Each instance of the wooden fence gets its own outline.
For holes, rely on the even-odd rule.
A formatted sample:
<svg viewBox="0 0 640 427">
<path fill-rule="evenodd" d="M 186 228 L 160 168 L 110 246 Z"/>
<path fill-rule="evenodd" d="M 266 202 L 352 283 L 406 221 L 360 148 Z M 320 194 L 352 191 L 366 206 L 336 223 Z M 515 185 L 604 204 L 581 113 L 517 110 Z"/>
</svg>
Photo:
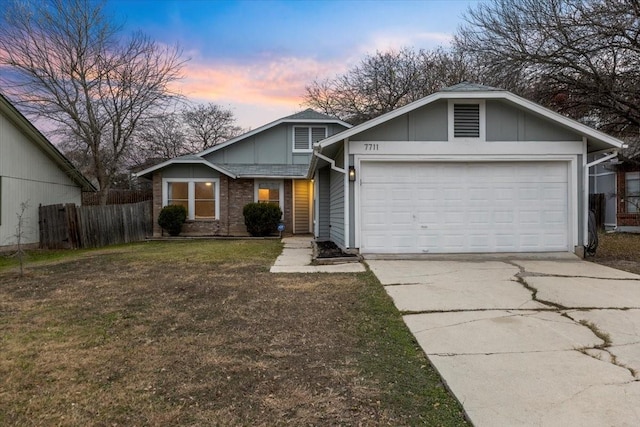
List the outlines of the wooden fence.
<svg viewBox="0 0 640 427">
<path fill-rule="evenodd" d="M 129 204 L 99 206 L 76 206 L 75 204 L 39 206 L 40 245 L 42 248 L 55 249 L 93 248 L 116 244 L 133 242 L 143 240 L 152 233 L 152 205 L 151 201 Z"/>
</svg>

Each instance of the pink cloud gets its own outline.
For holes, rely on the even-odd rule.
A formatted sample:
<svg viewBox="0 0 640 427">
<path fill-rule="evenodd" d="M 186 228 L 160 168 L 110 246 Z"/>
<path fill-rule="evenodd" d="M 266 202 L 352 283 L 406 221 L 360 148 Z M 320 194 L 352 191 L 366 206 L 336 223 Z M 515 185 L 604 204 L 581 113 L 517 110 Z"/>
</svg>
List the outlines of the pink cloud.
<svg viewBox="0 0 640 427">
<path fill-rule="evenodd" d="M 250 64 L 224 63 L 226 64 L 207 63 L 196 61 L 188 62 L 185 68 L 185 78 L 179 83 L 181 92 L 186 96 L 214 101 L 223 99 L 233 103 L 253 103 L 269 105 L 292 105 L 299 106 L 305 93 L 305 86 L 309 84 L 315 79 L 335 74 L 344 71 L 344 65 L 326 62 L 322 63 L 310 58 L 284 57 L 280 58 L 270 58 Z"/>
</svg>

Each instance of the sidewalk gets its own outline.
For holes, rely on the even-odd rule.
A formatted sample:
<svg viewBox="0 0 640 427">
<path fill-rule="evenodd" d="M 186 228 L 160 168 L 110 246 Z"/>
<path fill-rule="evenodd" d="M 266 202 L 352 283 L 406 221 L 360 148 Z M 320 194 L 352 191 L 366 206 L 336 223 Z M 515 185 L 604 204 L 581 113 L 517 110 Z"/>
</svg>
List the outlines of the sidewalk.
<svg viewBox="0 0 640 427">
<path fill-rule="evenodd" d="M 282 239 L 284 246 L 282 254 L 276 260 L 270 271 L 272 273 L 353 273 L 366 271 L 364 265 L 358 262 L 354 262 L 328 265 L 311 265 L 312 257 L 312 239 L 309 235 L 302 237 L 288 237 Z"/>
</svg>

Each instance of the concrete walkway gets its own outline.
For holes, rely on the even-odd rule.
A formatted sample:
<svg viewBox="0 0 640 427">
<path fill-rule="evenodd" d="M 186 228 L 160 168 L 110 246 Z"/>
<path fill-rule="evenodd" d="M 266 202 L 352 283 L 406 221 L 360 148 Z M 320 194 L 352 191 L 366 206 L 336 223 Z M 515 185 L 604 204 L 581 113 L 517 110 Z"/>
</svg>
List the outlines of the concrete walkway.
<svg viewBox="0 0 640 427">
<path fill-rule="evenodd" d="M 282 254 L 277 258 L 274 264 L 270 269 L 270 273 L 344 273 L 365 272 L 365 266 L 359 262 L 354 262 L 326 265 L 311 265 L 313 253 L 312 252 L 312 238 L 308 236 L 304 237 L 296 237 L 282 238 L 284 245 Z"/>
<path fill-rule="evenodd" d="M 403 318 L 436 369 L 463 406 L 474 426 L 640 426 L 640 276 L 564 256 L 547 260 L 530 258 L 457 260 L 368 260 L 369 265 L 403 314 Z"/>
</svg>

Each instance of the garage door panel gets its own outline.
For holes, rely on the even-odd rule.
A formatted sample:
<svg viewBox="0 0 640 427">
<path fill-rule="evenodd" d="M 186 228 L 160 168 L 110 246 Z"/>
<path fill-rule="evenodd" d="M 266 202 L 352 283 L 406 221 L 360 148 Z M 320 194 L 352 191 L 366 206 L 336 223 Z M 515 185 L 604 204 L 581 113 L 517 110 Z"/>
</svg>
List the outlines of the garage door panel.
<svg viewBox="0 0 640 427">
<path fill-rule="evenodd" d="M 568 206 L 568 162 L 471 163 L 391 163 L 363 162 L 361 169 L 360 205 L 361 217 L 361 252 L 366 253 L 410 253 L 564 251 L 569 249 Z"/>
</svg>

